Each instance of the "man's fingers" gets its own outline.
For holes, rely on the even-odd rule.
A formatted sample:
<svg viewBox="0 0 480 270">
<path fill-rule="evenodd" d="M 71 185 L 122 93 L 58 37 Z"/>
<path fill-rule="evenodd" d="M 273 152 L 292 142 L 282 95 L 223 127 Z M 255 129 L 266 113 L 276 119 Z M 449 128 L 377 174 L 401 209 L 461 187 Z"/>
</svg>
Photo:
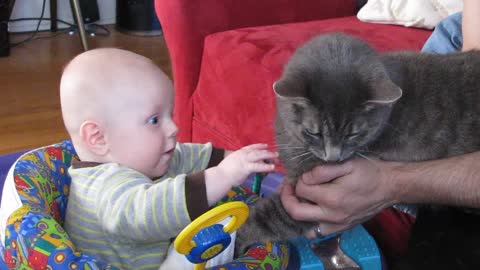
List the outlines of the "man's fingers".
<svg viewBox="0 0 480 270">
<path fill-rule="evenodd" d="M 334 233 L 338 233 L 347 229 L 348 229 L 348 226 L 342 225 L 338 225 L 330 223 L 324 222 L 320 222 L 319 225 L 311 229 L 304 233 L 304 236 L 309 239 L 315 239 L 321 237 L 327 236 Z"/>
<path fill-rule="evenodd" d="M 333 186 L 329 184 L 313 185 L 309 185 L 302 182 L 298 182 L 295 188 L 295 192 L 296 196 L 303 198 L 309 201 L 315 202 L 315 204 L 320 205 L 328 204 L 329 206 L 331 203 L 331 201 L 334 195 L 333 192 L 335 191 Z"/>
<path fill-rule="evenodd" d="M 287 182 L 289 180 L 285 178 L 281 184 L 280 187 L 280 196 L 283 197 L 283 196 L 288 197 L 293 196 L 296 198 L 294 195 L 294 188 L 291 184 Z M 297 200 L 298 202 L 298 199 Z"/>
<path fill-rule="evenodd" d="M 332 165 L 320 165 L 315 167 L 311 170 L 305 173 L 301 176 L 299 180 L 306 184 L 311 185 L 316 185 L 330 182 L 335 179 L 350 173 L 353 169 L 351 162 L 345 162 L 347 163 Z"/>
<path fill-rule="evenodd" d="M 280 194 L 282 203 L 285 209 L 293 219 L 303 221 L 316 221 L 321 220 L 321 216 L 324 211 L 321 207 L 305 202 L 300 201 L 294 194 L 293 188 L 289 185 L 285 185 L 282 189 Z"/>
<path fill-rule="evenodd" d="M 346 230 L 350 228 L 350 226 L 346 225 L 339 225 L 331 223 L 326 223 L 320 222 L 318 226 L 320 231 L 323 236 L 326 236 L 334 233 L 338 233 Z"/>
</svg>

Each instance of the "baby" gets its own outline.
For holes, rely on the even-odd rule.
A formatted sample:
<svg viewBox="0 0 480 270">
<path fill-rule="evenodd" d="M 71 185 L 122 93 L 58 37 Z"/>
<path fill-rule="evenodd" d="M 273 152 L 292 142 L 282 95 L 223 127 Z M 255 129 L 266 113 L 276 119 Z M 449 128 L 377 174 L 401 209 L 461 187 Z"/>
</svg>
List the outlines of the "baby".
<svg viewBox="0 0 480 270">
<path fill-rule="evenodd" d="M 61 106 L 64 123 L 81 161 L 73 161 L 69 172 L 72 179 L 65 225 L 67 231 L 78 248 L 95 256 L 99 259 L 124 269 L 158 269 L 165 259 L 172 239 L 194 219 L 205 212 L 228 192 L 232 186 L 241 185 L 251 173 L 274 171 L 274 165 L 263 162 L 277 158 L 278 154 L 267 150 L 266 144 L 253 144 L 233 152 L 215 148 L 210 144 L 181 144 L 176 141 L 177 127 L 172 119 L 173 101 L 174 97 L 172 83 L 164 73 L 150 60 L 134 53 L 118 49 L 96 49 L 81 54 L 73 59 L 64 70 L 61 80 L 60 90 Z"/>
</svg>

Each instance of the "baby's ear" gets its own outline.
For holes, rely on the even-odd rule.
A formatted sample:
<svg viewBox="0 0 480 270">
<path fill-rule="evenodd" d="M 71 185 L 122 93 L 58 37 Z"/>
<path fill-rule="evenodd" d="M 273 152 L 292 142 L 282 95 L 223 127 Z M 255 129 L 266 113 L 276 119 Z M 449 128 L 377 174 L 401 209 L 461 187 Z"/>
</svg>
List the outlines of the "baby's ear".
<svg viewBox="0 0 480 270">
<path fill-rule="evenodd" d="M 106 141 L 104 132 L 99 124 L 93 121 L 85 121 L 80 128 L 80 136 L 83 143 L 87 148 L 91 152 L 98 156 L 105 156 L 108 152 L 108 146 Z"/>
</svg>

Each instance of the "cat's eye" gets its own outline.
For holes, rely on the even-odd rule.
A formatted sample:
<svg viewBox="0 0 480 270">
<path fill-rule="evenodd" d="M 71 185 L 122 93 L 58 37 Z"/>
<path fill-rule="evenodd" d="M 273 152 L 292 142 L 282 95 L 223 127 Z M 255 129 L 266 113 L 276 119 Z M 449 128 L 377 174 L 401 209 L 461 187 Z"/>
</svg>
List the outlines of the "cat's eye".
<svg viewBox="0 0 480 270">
<path fill-rule="evenodd" d="M 307 135 L 314 137 L 320 137 L 322 134 L 319 132 L 317 132 L 307 128 L 308 129 L 304 129 L 304 133 Z"/>
</svg>

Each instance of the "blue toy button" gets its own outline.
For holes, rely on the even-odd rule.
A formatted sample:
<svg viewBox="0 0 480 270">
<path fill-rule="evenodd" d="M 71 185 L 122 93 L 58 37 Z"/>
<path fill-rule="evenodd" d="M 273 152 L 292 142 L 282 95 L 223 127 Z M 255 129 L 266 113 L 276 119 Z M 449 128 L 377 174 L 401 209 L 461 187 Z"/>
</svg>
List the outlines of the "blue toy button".
<svg viewBox="0 0 480 270">
<path fill-rule="evenodd" d="M 187 259 L 191 262 L 196 264 L 204 262 L 209 260 L 219 254 L 228 247 L 231 241 L 230 235 L 223 230 L 223 226 L 219 224 L 214 224 L 214 225 L 201 229 L 192 239 L 195 243 L 196 246 L 191 249 L 190 253 L 186 255 Z"/>
</svg>

